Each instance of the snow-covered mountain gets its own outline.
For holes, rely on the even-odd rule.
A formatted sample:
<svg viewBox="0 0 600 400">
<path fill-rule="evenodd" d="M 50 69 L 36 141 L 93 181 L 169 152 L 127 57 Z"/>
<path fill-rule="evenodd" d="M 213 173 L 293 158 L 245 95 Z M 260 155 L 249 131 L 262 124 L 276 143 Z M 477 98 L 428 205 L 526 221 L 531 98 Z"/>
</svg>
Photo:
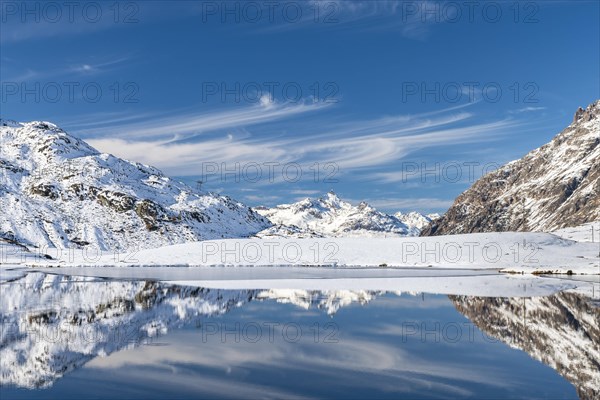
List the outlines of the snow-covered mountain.
<svg viewBox="0 0 600 400">
<path fill-rule="evenodd" d="M 438 235 L 479 232 L 502 231 L 550 231 L 600 220 L 600 99 L 585 109 L 580 108 L 576 113 L 573 122 L 550 142 L 532 151 L 519 160 L 513 161 L 481 178 L 457 198 L 452 206 L 441 218 L 430 225 L 423 231 L 421 235 Z"/>
<path fill-rule="evenodd" d="M 596 300 L 573 293 L 562 292 L 548 297 L 516 298 L 500 298 L 457 296 L 450 296 L 457 309 L 488 335 L 498 338 L 510 346 L 525 351 L 534 358 L 553 368 L 576 387 L 578 395 L 581 399 L 597 399 L 600 395 L 600 307 Z"/>
<path fill-rule="evenodd" d="M 146 248 L 197 240 L 249 236 L 269 226 L 268 221 L 244 205 L 227 197 L 198 191 L 182 183 L 174 181 L 155 168 L 117 158 L 109 154 L 102 154 L 81 140 L 70 135 L 55 125 L 47 122 L 20 123 L 0 119 L 0 237 L 28 245 L 66 248 L 92 246 L 101 250 L 122 250 L 133 247 Z"/>
<path fill-rule="evenodd" d="M 394 215 L 390 215 L 380 212 L 365 202 L 362 202 L 356 206 L 342 200 L 333 192 L 329 192 L 325 196 L 313 199 L 308 198 L 292 204 L 283 204 L 272 208 L 260 207 L 254 208 L 258 213 L 270 220 L 274 226 L 256 235 L 260 237 L 281 237 L 289 234 L 293 237 L 356 237 L 417 236 L 422 228 L 438 215 L 427 216 L 414 212 L 407 214 L 398 213 Z"/>
</svg>

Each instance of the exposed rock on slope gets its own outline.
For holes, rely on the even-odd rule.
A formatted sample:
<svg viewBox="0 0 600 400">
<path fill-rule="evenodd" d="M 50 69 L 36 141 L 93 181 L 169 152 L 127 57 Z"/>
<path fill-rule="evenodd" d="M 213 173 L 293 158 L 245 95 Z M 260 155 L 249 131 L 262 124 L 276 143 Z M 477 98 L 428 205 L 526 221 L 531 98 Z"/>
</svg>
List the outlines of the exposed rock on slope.
<svg viewBox="0 0 600 400">
<path fill-rule="evenodd" d="M 227 197 L 197 191 L 184 184 L 171 180 L 155 168 L 117 158 L 108 154 L 102 154 L 81 140 L 71 136 L 58 127 L 48 122 L 17 123 L 0 119 L 0 237 L 32 246 L 45 246 L 65 248 L 92 246 L 104 250 L 123 250 L 134 247 L 147 248 L 196 240 L 249 236 L 269 226 L 268 221 L 242 204 Z"/>
<path fill-rule="evenodd" d="M 572 124 L 545 145 L 481 178 L 470 188 L 459 196 L 443 217 L 431 224 L 422 232 L 422 236 L 495 231 L 550 231 L 571 226 L 576 226 L 600 219 L 600 99 L 586 108 L 577 110 Z"/>
</svg>

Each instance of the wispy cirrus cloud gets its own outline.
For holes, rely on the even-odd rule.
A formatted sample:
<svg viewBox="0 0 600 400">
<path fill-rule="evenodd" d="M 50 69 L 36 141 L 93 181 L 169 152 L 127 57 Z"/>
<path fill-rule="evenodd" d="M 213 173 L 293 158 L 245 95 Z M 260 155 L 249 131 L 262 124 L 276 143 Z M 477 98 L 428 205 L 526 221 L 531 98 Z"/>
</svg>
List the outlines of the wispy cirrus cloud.
<svg viewBox="0 0 600 400">
<path fill-rule="evenodd" d="M 274 203 L 272 202 L 277 202 L 281 200 L 281 196 L 265 195 L 247 195 L 243 197 L 246 201 L 263 203 L 267 202 Z"/>
<path fill-rule="evenodd" d="M 320 193 L 320 191 L 318 190 L 309 190 L 298 189 L 294 190 L 291 190 L 290 192 L 291 194 L 307 196 L 312 196 Z"/>
<path fill-rule="evenodd" d="M 412 211 L 416 209 L 425 210 L 448 209 L 453 203 L 454 199 L 438 198 L 431 198 L 386 198 L 364 199 L 359 201 L 365 201 L 379 209 L 406 210 Z M 352 202 L 360 202 L 355 200 Z"/>
<path fill-rule="evenodd" d="M 95 74 L 109 71 L 114 69 L 132 59 L 129 55 L 125 57 L 117 57 L 96 62 L 87 62 L 68 66 L 67 68 L 63 69 L 63 71 L 68 72 L 72 72 L 84 74 Z"/>
<path fill-rule="evenodd" d="M 267 105 L 256 105 L 201 114 L 189 113 L 137 119 L 133 122 L 109 124 L 104 120 L 97 128 L 88 124 L 82 129 L 73 128 L 77 134 L 86 136 L 89 142 L 100 150 L 162 168 L 172 174 L 183 176 L 197 175 L 202 164 L 207 162 L 234 163 L 296 162 L 305 165 L 316 163 L 334 163 L 345 173 L 366 168 L 390 167 L 408 155 L 420 150 L 446 146 L 493 141 L 522 125 L 521 120 L 503 119 L 487 122 L 476 121 L 475 114 L 452 108 L 445 111 L 412 115 L 387 116 L 371 120 L 349 119 L 343 122 L 331 122 L 323 112 L 330 106 L 322 103 L 306 103 L 298 104 L 276 103 Z M 310 114 L 312 123 L 308 127 L 297 122 Z M 283 124 L 296 127 L 292 132 L 282 132 L 278 127 Z"/>
<path fill-rule="evenodd" d="M 365 31 L 382 30 L 397 32 L 404 38 L 423 41 L 431 35 L 433 26 L 447 21 L 453 15 L 440 12 L 439 4 L 433 1 L 423 0 L 408 1 L 402 0 L 380 0 L 376 1 L 364 0 L 311 0 L 302 4 L 301 18 L 295 19 L 291 22 L 286 20 L 280 21 L 274 21 L 279 23 L 270 24 L 262 30 L 268 32 L 293 29 L 325 27 L 329 30 L 351 28 L 356 31 L 361 29 Z M 431 12 L 437 8 L 438 12 Z"/>
<path fill-rule="evenodd" d="M 49 66 L 42 69 L 38 66 L 34 68 L 18 66 L 14 61 L 7 61 L 2 63 L 2 81 L 7 82 L 24 82 L 54 78 L 66 76 L 70 77 L 77 76 L 93 76 L 112 71 L 124 65 L 127 61 L 131 60 L 131 56 L 105 57 L 98 60 L 90 59 L 83 62 L 75 63 L 59 66 Z"/>
<path fill-rule="evenodd" d="M 518 114 L 532 112 L 545 110 L 546 108 L 547 107 L 543 107 L 527 106 L 529 107 L 524 107 L 519 109 L 513 110 L 511 110 L 507 111 L 511 114 Z"/>
<path fill-rule="evenodd" d="M 199 113 L 195 112 L 177 113 L 155 118 L 149 118 L 119 125 L 116 130 L 114 125 L 89 128 L 79 130 L 80 134 L 96 137 L 108 136 L 121 138 L 129 140 L 144 138 L 168 138 L 168 143 L 207 132 L 257 125 L 293 117 L 321 110 L 329 107 L 334 103 L 314 102 L 307 100 L 306 102 L 286 103 L 278 103 L 263 102 L 259 104 L 227 110 L 220 110 L 208 113 Z"/>
</svg>

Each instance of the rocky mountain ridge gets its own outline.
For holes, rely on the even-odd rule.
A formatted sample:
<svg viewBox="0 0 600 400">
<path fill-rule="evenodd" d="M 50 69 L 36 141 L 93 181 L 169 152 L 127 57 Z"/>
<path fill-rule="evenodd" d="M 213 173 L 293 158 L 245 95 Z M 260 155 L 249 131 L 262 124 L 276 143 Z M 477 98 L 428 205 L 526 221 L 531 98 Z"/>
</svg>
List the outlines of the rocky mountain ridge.
<svg viewBox="0 0 600 400">
<path fill-rule="evenodd" d="M 567 227 L 579 226 L 586 223 L 600 220 L 600 99 L 584 109 L 578 108 L 572 123 L 548 143 L 530 152 L 521 159 L 513 161 L 481 178 L 459 196 L 443 217 L 430 224 L 420 235 L 424 236 L 479 232 L 526 231 L 551 231 Z"/>
</svg>

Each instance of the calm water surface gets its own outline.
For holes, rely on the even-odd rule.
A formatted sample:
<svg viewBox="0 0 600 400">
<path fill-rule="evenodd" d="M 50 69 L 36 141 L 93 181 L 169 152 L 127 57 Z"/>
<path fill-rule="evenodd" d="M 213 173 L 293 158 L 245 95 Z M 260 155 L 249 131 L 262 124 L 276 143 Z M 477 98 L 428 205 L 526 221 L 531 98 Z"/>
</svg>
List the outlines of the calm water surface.
<svg viewBox="0 0 600 400">
<path fill-rule="evenodd" d="M 540 298 L 494 298 L 357 291 L 251 290 L 216 290 L 148 281 L 129 281 L 33 274 L 2 285 L 0 362 L 2 383 L 0 394 L 2 399 L 27 398 L 251 398 L 579 398 L 597 395 L 598 306 L 591 298 L 567 292 Z"/>
</svg>

